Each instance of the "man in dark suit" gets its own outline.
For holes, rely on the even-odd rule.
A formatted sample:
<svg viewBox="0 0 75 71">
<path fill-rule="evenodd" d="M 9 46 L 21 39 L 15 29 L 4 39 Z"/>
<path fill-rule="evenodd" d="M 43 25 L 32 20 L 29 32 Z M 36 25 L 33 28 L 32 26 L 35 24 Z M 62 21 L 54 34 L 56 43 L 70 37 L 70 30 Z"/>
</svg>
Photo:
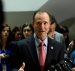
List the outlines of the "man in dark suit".
<svg viewBox="0 0 75 71">
<path fill-rule="evenodd" d="M 51 65 L 55 65 L 64 59 L 64 48 L 57 42 L 51 39 L 47 36 L 47 34 L 49 30 L 51 22 L 51 15 L 49 14 L 45 11 L 37 11 L 33 16 L 33 25 L 32 23 L 34 30 L 34 35 L 27 39 L 21 40 L 16 43 L 16 45 L 17 43 L 16 48 L 14 52 L 14 57 L 16 58 L 13 58 L 14 65 L 13 67 L 17 69 L 19 69 L 19 70 L 19 71 L 23 71 L 26 70 L 24 71 L 41 71 L 41 69 L 41 67 L 39 61 L 39 53 L 40 53 L 39 49 L 39 45 L 42 40 L 44 43 L 44 45 L 43 45 L 45 49 L 46 55 L 44 67 L 44 70 L 42 70 L 43 71 L 47 71 L 50 67 Z M 19 68 L 24 61 L 25 65 L 25 69 L 22 65 L 21 69 L 20 67 L 20 69 Z M 22 69 L 22 66 L 24 69 L 25 70 L 20 70 Z"/>
</svg>

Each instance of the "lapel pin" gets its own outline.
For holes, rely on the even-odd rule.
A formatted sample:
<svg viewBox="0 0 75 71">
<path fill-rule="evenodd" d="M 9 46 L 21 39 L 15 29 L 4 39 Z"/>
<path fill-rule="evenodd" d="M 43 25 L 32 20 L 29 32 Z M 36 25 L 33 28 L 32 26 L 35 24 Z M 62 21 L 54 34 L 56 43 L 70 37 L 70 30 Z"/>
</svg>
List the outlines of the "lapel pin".
<svg viewBox="0 0 75 71">
<path fill-rule="evenodd" d="M 54 47 L 52 45 L 51 47 L 52 51 Z"/>
</svg>

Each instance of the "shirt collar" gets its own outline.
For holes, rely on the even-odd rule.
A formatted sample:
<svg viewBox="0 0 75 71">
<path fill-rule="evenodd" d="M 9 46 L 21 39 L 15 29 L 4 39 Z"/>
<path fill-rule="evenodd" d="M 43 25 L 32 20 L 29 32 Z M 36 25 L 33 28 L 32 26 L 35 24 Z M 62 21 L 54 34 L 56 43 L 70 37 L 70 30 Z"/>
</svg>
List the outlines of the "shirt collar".
<svg viewBox="0 0 75 71">
<path fill-rule="evenodd" d="M 38 48 L 39 45 L 41 40 L 37 38 L 36 33 L 34 33 L 35 43 L 35 44 Z M 43 41 L 46 47 L 47 47 L 48 39 L 48 37 L 45 37 L 47 38 Z"/>
</svg>

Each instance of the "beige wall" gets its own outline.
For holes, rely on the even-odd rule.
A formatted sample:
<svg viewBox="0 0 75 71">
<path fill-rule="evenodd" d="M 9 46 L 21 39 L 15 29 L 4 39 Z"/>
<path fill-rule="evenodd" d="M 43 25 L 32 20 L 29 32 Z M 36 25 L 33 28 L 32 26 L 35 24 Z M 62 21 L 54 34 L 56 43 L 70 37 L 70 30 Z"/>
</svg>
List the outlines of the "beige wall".
<svg viewBox="0 0 75 71">
<path fill-rule="evenodd" d="M 21 26 L 27 22 L 27 23 L 31 23 L 32 21 L 33 12 L 5 12 L 6 21 L 11 27 L 12 28 L 15 26 Z"/>
</svg>

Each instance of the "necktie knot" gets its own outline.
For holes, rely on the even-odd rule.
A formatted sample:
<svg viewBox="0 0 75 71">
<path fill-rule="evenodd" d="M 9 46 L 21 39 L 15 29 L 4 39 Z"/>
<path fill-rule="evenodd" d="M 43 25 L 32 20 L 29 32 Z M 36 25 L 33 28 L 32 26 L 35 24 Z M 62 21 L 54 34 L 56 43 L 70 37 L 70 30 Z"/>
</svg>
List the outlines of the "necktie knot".
<svg viewBox="0 0 75 71">
<path fill-rule="evenodd" d="M 44 42 L 41 42 L 40 45 L 40 47 L 44 46 Z"/>
</svg>

